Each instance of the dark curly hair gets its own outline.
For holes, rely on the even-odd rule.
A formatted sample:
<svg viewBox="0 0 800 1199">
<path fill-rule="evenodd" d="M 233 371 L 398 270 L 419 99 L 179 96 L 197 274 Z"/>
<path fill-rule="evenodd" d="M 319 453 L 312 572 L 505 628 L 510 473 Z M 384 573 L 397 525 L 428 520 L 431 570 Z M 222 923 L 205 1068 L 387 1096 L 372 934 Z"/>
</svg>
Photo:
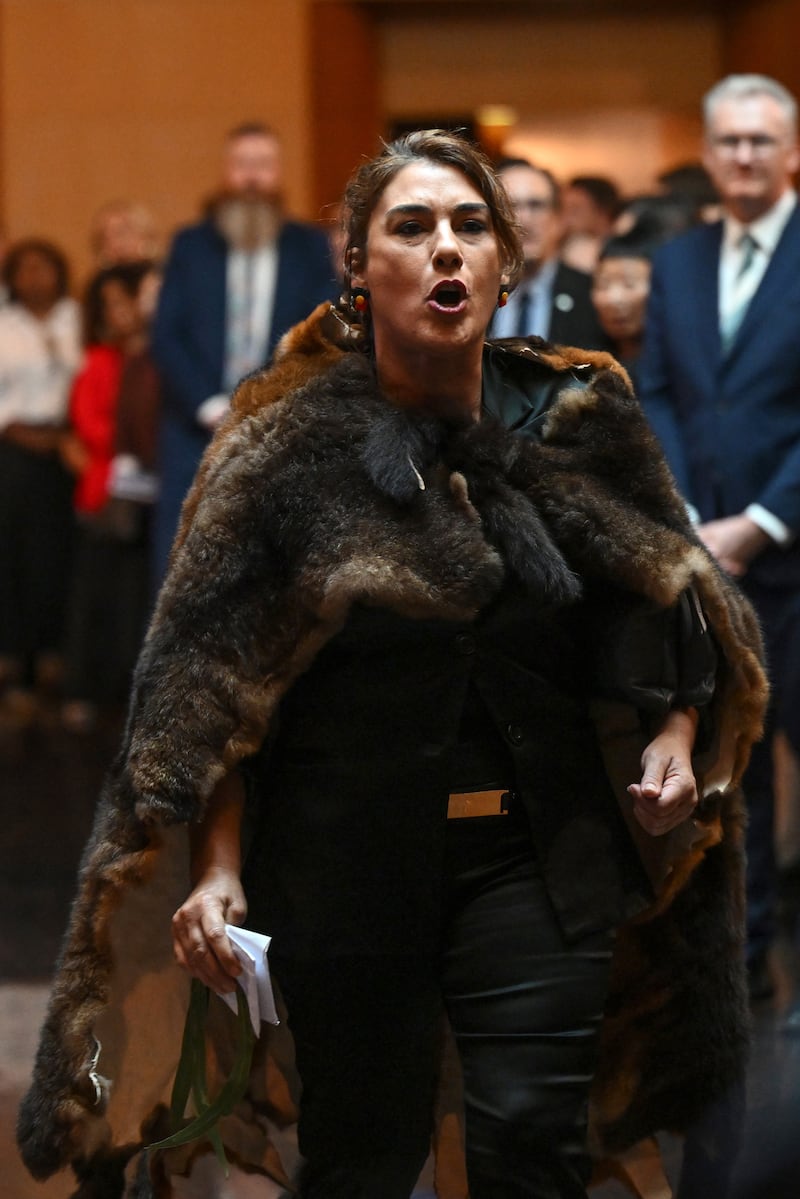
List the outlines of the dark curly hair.
<svg viewBox="0 0 800 1199">
<path fill-rule="evenodd" d="M 9 249 L 2 266 L 2 279 L 8 291 L 10 300 L 15 302 L 19 300 L 15 285 L 20 263 L 27 254 L 34 253 L 45 259 L 52 265 L 56 278 L 57 299 L 62 299 L 70 293 L 70 274 L 68 261 L 65 254 L 58 246 L 46 239 L 32 237 L 17 241 Z"/>
</svg>

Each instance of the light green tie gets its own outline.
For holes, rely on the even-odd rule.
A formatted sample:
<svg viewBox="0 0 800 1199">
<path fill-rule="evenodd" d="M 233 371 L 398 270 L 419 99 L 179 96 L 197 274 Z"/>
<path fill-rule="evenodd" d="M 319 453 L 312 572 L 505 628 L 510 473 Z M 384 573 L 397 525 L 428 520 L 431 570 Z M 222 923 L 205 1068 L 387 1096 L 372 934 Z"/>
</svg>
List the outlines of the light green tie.
<svg viewBox="0 0 800 1199">
<path fill-rule="evenodd" d="M 737 282 L 742 279 L 749 271 L 753 264 L 759 244 L 756 240 L 749 232 L 745 232 L 740 239 L 739 246 L 742 252 L 742 259 L 736 277 Z"/>
<path fill-rule="evenodd" d="M 737 301 L 733 306 L 720 332 L 723 354 L 727 354 L 732 346 L 754 293 L 753 281 L 749 277 L 755 262 L 759 244 L 749 232 L 745 232 L 738 243 L 742 256 L 734 281 L 734 291 L 739 294 Z"/>
</svg>

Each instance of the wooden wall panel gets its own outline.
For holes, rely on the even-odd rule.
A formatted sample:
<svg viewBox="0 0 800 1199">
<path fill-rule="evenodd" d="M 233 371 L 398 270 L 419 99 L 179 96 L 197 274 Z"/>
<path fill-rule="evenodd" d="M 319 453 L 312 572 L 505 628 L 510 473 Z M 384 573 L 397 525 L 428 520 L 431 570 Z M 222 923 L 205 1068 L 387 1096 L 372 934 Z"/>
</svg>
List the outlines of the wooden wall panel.
<svg viewBox="0 0 800 1199">
<path fill-rule="evenodd" d="M 380 105 L 380 68 L 377 31 L 374 13 L 357 4 L 326 1 L 312 5 L 310 10 L 311 126 L 313 194 L 317 209 L 330 212 L 340 197 L 344 185 L 360 159 L 375 153 L 383 127 Z"/>
<path fill-rule="evenodd" d="M 756 72 L 771 75 L 788 87 L 796 96 L 800 95 L 800 0 L 746 0 L 728 11 L 724 24 L 723 63 L 725 72 Z"/>
<path fill-rule="evenodd" d="M 383 68 L 383 108 L 391 118 L 435 111 L 461 113 L 489 104 L 507 105 L 516 110 L 519 120 L 507 143 L 507 151 L 535 158 L 562 177 L 585 172 L 610 174 L 628 192 L 649 187 L 660 170 L 698 155 L 701 127 L 698 99 L 721 73 L 721 19 L 712 12 L 643 8 L 640 12 L 614 13 L 602 6 L 571 15 L 533 13 L 528 6 L 504 6 L 501 12 L 482 6 L 434 7 L 431 11 L 396 4 L 380 21 Z"/>
<path fill-rule="evenodd" d="M 110 198 L 129 197 L 149 205 L 165 232 L 197 215 L 200 198 L 216 185 L 224 131 L 245 118 L 269 120 L 282 135 L 285 148 L 288 205 L 295 213 L 311 217 L 306 0 L 2 0 L 2 39 L 0 43 L 0 88 L 4 209 L 9 234 L 14 237 L 37 233 L 52 237 L 67 249 L 81 276 L 89 267 L 87 235 L 91 214 Z"/>
</svg>

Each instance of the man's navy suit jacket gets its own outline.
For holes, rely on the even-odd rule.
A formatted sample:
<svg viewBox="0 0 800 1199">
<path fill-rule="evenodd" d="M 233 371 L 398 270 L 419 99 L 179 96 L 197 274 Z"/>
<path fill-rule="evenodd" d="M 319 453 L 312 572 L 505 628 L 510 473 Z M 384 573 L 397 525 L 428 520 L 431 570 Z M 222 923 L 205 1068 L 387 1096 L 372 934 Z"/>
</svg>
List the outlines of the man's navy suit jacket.
<svg viewBox="0 0 800 1199">
<path fill-rule="evenodd" d="M 800 532 L 800 207 L 795 207 L 728 353 L 722 355 L 718 314 L 718 276 L 723 224 L 699 226 L 664 246 L 655 257 L 644 347 L 638 371 L 641 404 L 661 442 L 682 493 L 705 520 L 742 513 L 751 502 L 760 504 L 796 532 Z M 800 587 L 800 542 L 787 548 L 771 547 L 757 557 L 747 574 L 766 586 Z"/>
<path fill-rule="evenodd" d="M 210 220 L 180 230 L 174 240 L 167 264 L 154 326 L 152 351 L 162 379 L 163 397 L 160 436 L 161 487 L 155 529 L 155 570 L 162 576 L 179 517 L 180 508 L 210 436 L 197 420 L 197 410 L 205 400 L 225 390 L 223 383 L 226 325 L 227 244 Z M 337 291 L 327 235 L 313 226 L 286 220 L 279 236 L 277 277 L 272 321 L 266 353 L 270 355 L 277 341 L 291 326 L 304 319 L 319 302 L 335 299 Z"/>
</svg>

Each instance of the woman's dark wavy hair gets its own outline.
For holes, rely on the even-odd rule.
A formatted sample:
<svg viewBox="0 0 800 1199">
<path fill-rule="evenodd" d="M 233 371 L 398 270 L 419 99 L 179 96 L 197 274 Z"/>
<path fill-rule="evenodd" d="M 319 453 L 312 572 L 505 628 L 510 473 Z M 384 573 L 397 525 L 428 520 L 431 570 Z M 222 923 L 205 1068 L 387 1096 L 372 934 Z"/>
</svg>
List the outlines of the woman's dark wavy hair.
<svg viewBox="0 0 800 1199">
<path fill-rule="evenodd" d="M 483 152 L 463 136 L 440 129 L 426 129 L 409 133 L 385 145 L 379 154 L 359 167 L 346 186 L 343 201 L 343 223 L 346 235 L 344 258 L 346 297 L 350 295 L 350 277 L 353 252 L 365 252 L 369 222 L 378 200 L 389 183 L 403 168 L 416 162 L 426 161 L 457 169 L 467 177 L 488 205 L 510 289 L 519 281 L 524 266 L 516 218 L 503 185 Z"/>
<path fill-rule="evenodd" d="M 104 305 L 103 289 L 108 282 L 117 282 L 132 299 L 138 295 L 143 278 L 157 268 L 155 263 L 147 259 L 135 262 L 115 264 L 96 273 L 90 280 L 86 288 L 83 304 L 83 322 L 84 344 L 89 345 L 101 344 L 107 340 Z"/>
<path fill-rule="evenodd" d="M 2 266 L 2 279 L 8 290 L 10 300 L 15 302 L 19 299 L 15 285 L 16 276 L 22 259 L 29 253 L 34 253 L 47 260 L 53 267 L 56 277 L 57 299 L 62 299 L 70 293 L 70 273 L 67 257 L 57 245 L 43 238 L 26 238 L 14 243 L 9 249 Z"/>
</svg>

